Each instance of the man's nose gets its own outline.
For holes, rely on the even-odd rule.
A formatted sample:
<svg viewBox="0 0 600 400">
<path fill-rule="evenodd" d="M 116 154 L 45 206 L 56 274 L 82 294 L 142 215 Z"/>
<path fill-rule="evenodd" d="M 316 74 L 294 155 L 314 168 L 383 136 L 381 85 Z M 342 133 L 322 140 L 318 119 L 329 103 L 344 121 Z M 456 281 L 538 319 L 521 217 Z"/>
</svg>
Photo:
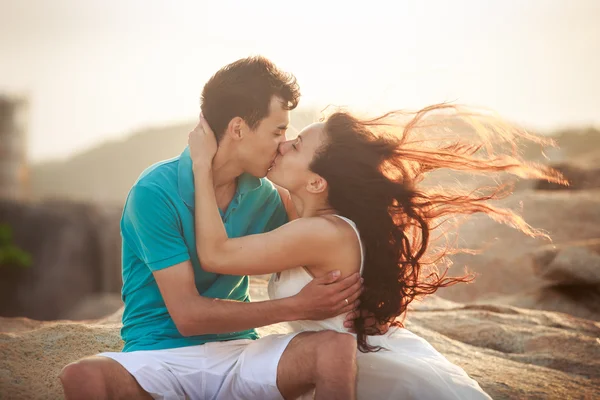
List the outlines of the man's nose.
<svg viewBox="0 0 600 400">
<path fill-rule="evenodd" d="M 285 141 L 279 145 L 278 150 L 281 155 L 284 155 L 289 149 L 291 147 L 290 144 L 292 141 Z"/>
</svg>

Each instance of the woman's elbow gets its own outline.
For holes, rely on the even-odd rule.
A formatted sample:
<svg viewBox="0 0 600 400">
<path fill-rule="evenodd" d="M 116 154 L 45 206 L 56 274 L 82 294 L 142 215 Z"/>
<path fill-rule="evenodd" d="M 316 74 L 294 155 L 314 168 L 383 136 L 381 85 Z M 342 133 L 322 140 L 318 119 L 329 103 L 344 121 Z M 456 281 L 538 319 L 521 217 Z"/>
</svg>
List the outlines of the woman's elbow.
<svg viewBox="0 0 600 400">
<path fill-rule="evenodd" d="M 219 258 L 216 254 L 210 253 L 206 253 L 199 256 L 200 263 L 202 269 L 207 272 L 218 273 L 220 265 Z"/>
<path fill-rule="evenodd" d="M 218 272 L 218 267 L 214 266 L 216 265 L 210 262 L 201 261 L 201 267 L 205 272 L 216 273 Z"/>
<path fill-rule="evenodd" d="M 226 269 L 227 269 L 231 262 L 231 248 L 223 244 L 224 245 L 219 245 L 207 246 L 202 249 L 198 248 L 198 255 L 202 269 L 207 272 L 218 273 L 222 273 Z"/>
</svg>

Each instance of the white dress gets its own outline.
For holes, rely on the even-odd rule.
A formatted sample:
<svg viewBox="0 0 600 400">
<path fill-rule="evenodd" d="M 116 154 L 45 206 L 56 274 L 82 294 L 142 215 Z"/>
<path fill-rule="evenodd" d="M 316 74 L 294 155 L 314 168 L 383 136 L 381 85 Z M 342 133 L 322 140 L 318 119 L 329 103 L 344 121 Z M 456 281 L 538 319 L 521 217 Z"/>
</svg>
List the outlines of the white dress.
<svg viewBox="0 0 600 400">
<path fill-rule="evenodd" d="M 358 377 L 357 390 L 359 400 L 401 399 L 438 400 L 452 399 L 456 400 L 479 399 L 492 399 L 481 388 L 475 380 L 471 379 L 463 369 L 450 362 L 424 339 L 403 328 L 392 327 L 385 335 L 367 337 L 369 345 L 384 347 L 379 352 L 363 353 L 357 350 Z M 295 295 L 314 278 L 301 266 L 275 274 L 271 277 L 268 288 L 269 298 L 279 299 Z M 343 325 L 345 316 L 341 315 L 336 317 L 320 321 L 297 321 L 289 323 L 293 331 L 309 331 L 332 330 L 342 332 L 347 332 Z M 350 224 L 354 229 L 360 241 L 360 235 L 354 222 L 344 217 L 336 215 Z M 364 260 L 362 240 L 361 243 L 361 274 Z"/>
</svg>

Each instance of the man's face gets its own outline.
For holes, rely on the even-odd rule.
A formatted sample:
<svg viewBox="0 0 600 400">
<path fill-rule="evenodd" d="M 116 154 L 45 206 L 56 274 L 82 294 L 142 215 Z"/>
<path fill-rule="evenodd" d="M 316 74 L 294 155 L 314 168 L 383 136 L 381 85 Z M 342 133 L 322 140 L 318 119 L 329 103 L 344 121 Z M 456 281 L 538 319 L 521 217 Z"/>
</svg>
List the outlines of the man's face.
<svg viewBox="0 0 600 400">
<path fill-rule="evenodd" d="M 256 177 L 262 177 L 266 176 L 268 171 L 278 154 L 278 148 L 280 144 L 286 141 L 286 133 L 289 123 L 290 112 L 282 107 L 282 103 L 279 98 L 273 97 L 270 103 L 268 116 L 261 120 L 253 130 L 249 130 L 244 136 L 239 146 L 239 155 L 244 171 Z"/>
</svg>

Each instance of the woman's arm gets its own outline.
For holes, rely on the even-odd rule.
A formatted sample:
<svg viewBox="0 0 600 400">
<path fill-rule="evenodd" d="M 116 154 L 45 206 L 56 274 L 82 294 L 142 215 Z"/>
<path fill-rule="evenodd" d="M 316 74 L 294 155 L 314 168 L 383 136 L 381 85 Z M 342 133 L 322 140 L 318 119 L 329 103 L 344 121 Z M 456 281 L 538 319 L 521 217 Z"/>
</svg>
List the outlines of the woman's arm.
<svg viewBox="0 0 600 400">
<path fill-rule="evenodd" d="M 336 248 L 341 240 L 340 232 L 333 222 L 320 218 L 306 218 L 296 220 L 268 233 L 252 235 L 230 239 L 227 234 L 218 209 L 212 175 L 212 160 L 216 151 L 216 140 L 205 120 L 201 117 L 201 123 L 190 135 L 189 142 L 193 163 L 195 187 L 195 223 L 197 252 L 204 270 L 223 274 L 242 275 L 267 274 L 305 265 L 312 266 L 327 262 L 332 256 L 331 248 Z"/>
<path fill-rule="evenodd" d="M 211 171 L 201 167 L 194 170 L 196 192 L 196 236 L 197 250 L 203 269 L 210 272 L 235 275 L 252 275 L 272 273 L 304 265 L 317 265 L 330 260 L 331 249 L 338 245 L 339 235 L 338 229 L 333 223 L 322 218 L 305 218 L 296 220 L 268 233 L 251 235 L 238 238 L 228 238 L 216 201 Z"/>
</svg>

